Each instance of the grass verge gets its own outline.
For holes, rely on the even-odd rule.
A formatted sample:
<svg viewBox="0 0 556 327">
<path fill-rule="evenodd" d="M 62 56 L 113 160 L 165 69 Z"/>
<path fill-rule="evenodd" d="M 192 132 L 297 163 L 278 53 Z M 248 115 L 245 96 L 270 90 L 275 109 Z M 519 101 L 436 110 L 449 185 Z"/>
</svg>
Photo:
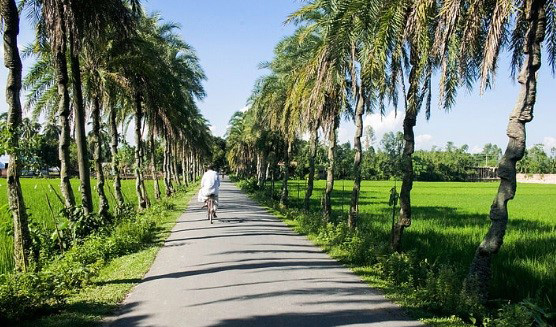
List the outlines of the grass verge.
<svg viewBox="0 0 556 327">
<path fill-rule="evenodd" d="M 169 236 L 171 230 L 175 224 L 177 218 L 186 210 L 190 200 L 196 191 L 196 187 L 191 187 L 187 193 L 181 193 L 167 201 L 174 205 L 173 210 L 166 212 L 163 219 L 158 222 L 158 230 L 156 242 L 138 252 L 116 258 L 108 263 L 93 280 L 91 284 L 69 298 L 56 314 L 21 323 L 21 327 L 72 327 L 97 326 L 101 324 L 103 318 L 113 313 L 129 292 L 139 282 L 149 269 L 165 239 Z M 127 282 L 110 283 L 115 280 Z"/>
</svg>

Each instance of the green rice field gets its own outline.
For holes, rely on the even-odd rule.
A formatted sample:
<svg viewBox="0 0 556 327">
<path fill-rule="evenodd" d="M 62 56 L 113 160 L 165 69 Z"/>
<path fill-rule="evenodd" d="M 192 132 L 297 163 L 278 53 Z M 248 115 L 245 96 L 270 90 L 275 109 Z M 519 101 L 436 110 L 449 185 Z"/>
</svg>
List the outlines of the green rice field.
<svg viewBox="0 0 556 327">
<path fill-rule="evenodd" d="M 48 206 L 47 196 L 51 204 L 55 215 L 61 210 L 63 206 L 58 199 L 55 193 L 51 191 L 49 185 L 52 185 L 59 195 L 59 179 L 43 179 L 23 178 L 21 181 L 25 203 L 32 223 L 36 224 L 38 228 L 54 229 L 54 218 Z M 0 273 L 8 272 L 12 270 L 13 264 L 13 250 L 10 226 L 11 217 L 8 210 L 6 180 L 0 178 L 0 228 L 3 230 L 0 234 Z M 135 180 L 122 180 L 122 191 L 126 200 L 135 205 L 137 204 L 135 189 Z M 115 204 L 115 199 L 113 190 L 112 181 L 107 180 L 105 184 L 106 195 L 112 208 Z M 74 179 L 71 181 L 77 203 L 81 201 L 79 190 L 79 180 Z M 98 196 L 96 192 L 96 181 L 92 180 L 92 191 L 95 211 L 98 205 Z M 149 198 L 153 199 L 153 181 L 146 180 L 146 186 Z"/>
<path fill-rule="evenodd" d="M 488 213 L 499 183 L 490 182 L 470 183 L 443 182 L 416 182 L 412 191 L 413 225 L 404 232 L 403 248 L 414 253 L 420 258 L 435 262 L 444 262 L 454 265 L 464 278 L 477 246 L 481 241 L 489 226 Z M 552 304 L 556 303 L 556 185 L 528 184 L 519 184 L 515 199 L 509 202 L 509 210 L 510 218 L 504 243 L 494 262 L 492 292 L 493 298 L 520 300 L 526 297 L 548 297 Z M 360 203 L 361 220 L 359 225 L 367 225 L 380 241 L 388 242 L 392 219 L 392 209 L 388 205 L 390 190 L 396 184 L 399 192 L 400 183 L 391 181 L 363 181 Z M 336 221 L 346 220 L 350 202 L 352 181 L 336 181 L 333 196 L 333 208 Z M 290 189 L 290 204 L 299 208 L 302 204 L 305 192 L 305 181 L 291 181 L 289 185 Z M 310 209 L 317 211 L 320 207 L 325 181 L 317 181 Z"/>
</svg>

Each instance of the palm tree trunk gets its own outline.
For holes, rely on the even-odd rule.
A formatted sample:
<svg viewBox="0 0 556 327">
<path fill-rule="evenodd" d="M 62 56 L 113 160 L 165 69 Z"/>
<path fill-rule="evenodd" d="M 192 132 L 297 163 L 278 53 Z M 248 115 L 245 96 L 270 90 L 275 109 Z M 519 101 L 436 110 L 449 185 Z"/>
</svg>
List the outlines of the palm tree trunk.
<svg viewBox="0 0 556 327">
<path fill-rule="evenodd" d="M 171 150 L 172 150 L 170 155 L 172 166 L 172 172 L 173 172 L 172 176 L 174 181 L 176 185 L 181 185 L 181 182 L 179 178 L 178 172 L 177 161 L 178 157 L 177 150 L 177 146 L 175 142 L 171 145 Z"/>
<path fill-rule="evenodd" d="M 190 151 L 191 150 L 187 149 L 184 155 L 185 156 L 186 164 L 186 171 L 185 169 L 186 177 L 186 178 L 189 184 L 193 182 L 191 176 L 191 160 Z"/>
<path fill-rule="evenodd" d="M 89 157 L 87 147 L 87 143 L 85 131 L 85 110 L 83 100 L 81 76 L 80 70 L 79 55 L 75 50 L 75 44 L 73 37 L 73 33 L 69 32 L 69 44 L 70 60 L 72 76 L 72 80 L 74 104 L 75 139 L 77 147 L 77 156 L 80 180 L 80 189 L 82 201 L 82 206 L 87 213 L 92 212 L 93 205 L 92 200 L 92 196 L 90 182 L 90 176 Z"/>
<path fill-rule="evenodd" d="M 55 63 L 58 94 L 59 97 L 58 118 L 60 130 L 59 142 L 60 178 L 60 190 L 65 203 L 65 208 L 71 208 L 75 206 L 75 197 L 70 182 L 70 177 L 68 171 L 70 160 L 70 124 L 69 120 L 70 114 L 70 102 L 68 86 L 69 80 L 67 67 L 66 46 L 66 33 L 65 26 L 62 22 L 58 22 L 58 27 L 61 35 L 55 49 Z M 57 10 L 60 12 L 62 11 L 61 5 Z"/>
<path fill-rule="evenodd" d="M 114 183 L 113 181 L 114 190 L 116 201 L 118 206 L 122 206 L 124 204 L 124 200 L 123 195 L 121 189 L 121 180 L 119 168 L 118 151 L 118 136 L 116 116 L 116 112 L 114 107 L 112 105 L 110 112 L 110 116 L 111 142 L 112 169 L 112 173 L 114 177 Z"/>
<path fill-rule="evenodd" d="M 290 162 L 292 147 L 292 141 L 288 140 L 287 149 L 285 158 L 284 163 L 284 169 L 283 178 L 282 191 L 280 199 L 280 205 L 285 206 L 287 205 L 288 199 L 288 188 L 289 174 Z"/>
<path fill-rule="evenodd" d="M 403 123 L 404 143 L 404 147 L 401 160 L 402 174 L 402 182 L 399 199 L 400 203 L 400 212 L 398 220 L 392 227 L 391 236 L 391 241 L 390 245 L 392 250 L 399 252 L 401 249 L 401 242 L 404 229 L 411 225 L 411 203 L 410 198 L 414 176 L 412 156 L 414 152 L 415 142 L 413 129 L 416 124 L 417 113 L 417 93 L 418 89 L 417 62 L 415 51 L 411 51 L 410 61 L 412 66 L 409 78 L 410 85 L 408 90 L 407 99 L 408 107 L 407 105 L 405 116 Z"/>
<path fill-rule="evenodd" d="M 264 156 L 262 153 L 258 153 L 260 154 L 257 154 L 257 184 L 258 188 L 262 188 L 263 187 L 264 177 L 264 171 L 265 167 L 264 160 Z"/>
<path fill-rule="evenodd" d="M 135 164 L 136 186 L 136 190 L 138 201 L 138 206 L 141 211 L 147 207 L 147 202 L 144 196 L 142 188 L 143 183 L 142 174 L 142 152 L 141 154 L 142 141 L 141 130 L 143 113 L 142 108 L 141 97 L 139 93 L 136 93 L 135 98 L 135 141 L 136 145 L 135 154 Z"/>
<path fill-rule="evenodd" d="M 198 158 L 196 153 L 194 153 L 193 155 L 193 159 L 194 167 L 193 165 L 194 177 L 194 178 L 196 182 L 198 180 L 199 172 Z"/>
<path fill-rule="evenodd" d="M 92 123 L 93 123 L 92 130 L 93 134 L 94 154 L 94 158 L 97 181 L 97 191 L 99 198 L 99 205 L 98 212 L 101 217 L 107 217 L 108 215 L 109 204 L 105 194 L 104 187 L 105 182 L 103 169 L 102 164 L 101 152 L 100 131 L 100 101 L 96 95 L 93 100 Z"/>
<path fill-rule="evenodd" d="M 361 178 L 361 167 L 362 151 L 361 138 L 363 134 L 363 118 L 365 106 L 364 89 L 363 83 L 360 84 L 358 95 L 355 116 L 355 121 L 356 129 L 354 139 L 354 147 L 355 151 L 354 162 L 354 182 L 352 194 L 350 210 L 348 220 L 348 224 L 351 229 L 355 228 L 357 224 L 358 208 L 358 204 L 360 192 Z"/>
<path fill-rule="evenodd" d="M 173 192 L 173 188 L 170 173 L 171 175 L 170 168 L 171 170 L 170 155 L 170 145 L 168 140 L 168 136 L 166 136 L 165 139 L 164 165 L 164 175 L 165 193 L 167 197 L 171 196 Z"/>
<path fill-rule="evenodd" d="M 153 180 L 154 188 L 154 193 L 155 199 L 159 200 L 161 197 L 161 193 L 158 179 L 157 175 L 156 164 L 156 154 L 154 133 L 152 129 L 151 130 L 149 134 L 150 134 L 150 146 L 151 168 L 151 172 Z"/>
<path fill-rule="evenodd" d="M 333 118 L 331 126 L 329 127 L 328 138 L 329 145 L 328 148 L 328 158 L 327 179 L 325 192 L 323 200 L 323 209 L 324 213 L 323 218 L 326 223 L 330 221 L 332 209 L 331 208 L 331 196 L 333 191 L 334 185 L 335 158 L 337 141 L 336 136 L 336 131 L 338 127 L 339 123 L 339 115 Z"/>
<path fill-rule="evenodd" d="M 17 6 L 14 0 L 1 1 L 1 13 L 4 23 L 4 62 L 5 66 L 8 70 L 8 75 L 6 83 L 6 99 L 8 106 L 8 129 L 10 137 L 9 140 L 9 159 L 7 175 L 8 201 L 13 220 L 14 256 L 16 270 L 24 272 L 28 270 L 29 264 L 29 256 L 31 249 L 31 238 L 28 223 L 28 218 L 22 192 L 18 174 L 19 162 L 18 152 L 19 144 L 19 129 L 22 118 L 22 111 L 20 99 L 22 72 L 22 63 L 19 54 L 17 39 L 19 32 L 19 16 Z"/>
<path fill-rule="evenodd" d="M 185 185 L 185 187 L 189 186 L 189 182 L 187 179 L 187 174 L 186 156 L 187 150 L 186 152 L 185 144 L 182 145 L 181 154 L 181 177 L 183 181 L 183 185 Z"/>
<path fill-rule="evenodd" d="M 310 207 L 310 202 L 313 191 L 314 185 L 315 165 L 315 161 L 318 149 L 318 133 L 319 125 L 316 121 L 311 128 L 310 150 L 309 159 L 309 171 L 307 183 L 307 188 L 305 196 L 304 209 L 308 211 Z"/>
<path fill-rule="evenodd" d="M 541 65 L 541 44 L 544 40 L 546 25 L 545 0 L 527 0 L 525 4 L 525 18 L 528 24 L 523 47 L 524 59 L 518 79 L 521 88 L 516 104 L 509 118 L 507 133 L 509 140 L 505 153 L 500 162 L 498 172 L 500 183 L 497 194 L 491 206 L 490 215 L 491 225 L 482 242 L 477 249 L 469 271 L 465 286 L 466 290 L 478 295 L 482 301 L 486 301 L 488 297 L 488 292 L 491 276 L 491 261 L 502 245 L 508 222 L 508 212 L 507 203 L 514 198 L 517 186 L 516 179 L 516 163 L 523 158 L 526 147 L 526 132 L 525 125 L 533 119 L 533 111 L 536 100 L 537 73 Z"/>
<path fill-rule="evenodd" d="M 267 162 L 265 170 L 265 175 L 264 180 L 265 178 L 265 184 L 266 182 L 269 178 L 271 166 L 271 163 L 269 162 Z"/>
</svg>

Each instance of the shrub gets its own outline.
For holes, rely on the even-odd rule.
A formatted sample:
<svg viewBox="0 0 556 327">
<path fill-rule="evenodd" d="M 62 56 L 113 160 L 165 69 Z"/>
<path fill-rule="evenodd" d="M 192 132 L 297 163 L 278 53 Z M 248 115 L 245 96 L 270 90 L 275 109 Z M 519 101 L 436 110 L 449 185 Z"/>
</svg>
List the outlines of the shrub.
<svg viewBox="0 0 556 327">
<path fill-rule="evenodd" d="M 413 268 L 413 260 L 409 254 L 405 253 L 397 253 L 397 252 L 390 255 L 384 256 L 379 258 L 379 267 L 383 277 L 389 281 L 395 284 L 402 285 L 411 283 L 413 280 L 413 276 L 412 272 Z"/>
<path fill-rule="evenodd" d="M 304 233 L 308 234 L 312 234 L 317 233 L 323 224 L 322 222 L 322 218 L 316 215 L 308 213 L 299 213 L 296 218 L 297 223 L 298 222 L 300 230 Z"/>
<path fill-rule="evenodd" d="M 249 179 L 241 180 L 238 182 L 238 186 L 242 189 L 246 191 L 251 193 L 258 189 L 257 185 L 257 181 L 255 178 L 251 178 Z"/>
<path fill-rule="evenodd" d="M 64 253 L 47 262 L 43 262 L 43 268 L 37 272 L 19 273 L 0 275 L 0 321 L 17 321 L 35 314 L 39 311 L 48 309 L 57 304 L 63 303 L 68 296 L 89 283 L 98 273 L 107 261 L 118 256 L 138 251 L 145 246 L 151 244 L 156 238 L 157 224 L 165 214 L 165 211 L 173 209 L 173 205 L 167 202 L 162 202 L 142 213 L 131 215 L 131 210 L 122 211 L 123 216 L 117 218 L 118 223 L 110 227 L 98 228 L 98 231 L 84 238 Z M 83 215 L 82 223 L 93 215 Z"/>
<path fill-rule="evenodd" d="M 527 299 L 516 304 L 508 303 L 499 309 L 497 317 L 493 319 L 491 325 L 495 327 L 522 327 L 526 326 L 543 327 L 547 327 L 554 326 L 556 322 L 555 319 L 556 317 L 555 312 L 551 312 L 550 309 L 546 308 L 530 299 Z"/>
<path fill-rule="evenodd" d="M 369 234 L 364 233 L 357 229 L 353 234 L 350 239 L 342 244 L 342 248 L 347 254 L 347 258 L 348 262 L 356 264 L 371 264 L 376 262 L 376 252 L 378 252 L 372 245 L 371 238 Z"/>
<path fill-rule="evenodd" d="M 333 246 L 340 245 L 347 241 L 351 238 L 351 233 L 348 227 L 346 222 L 342 222 L 336 225 L 329 223 L 323 226 L 319 229 L 319 233 L 317 237 L 318 241 L 329 246 Z"/>
</svg>

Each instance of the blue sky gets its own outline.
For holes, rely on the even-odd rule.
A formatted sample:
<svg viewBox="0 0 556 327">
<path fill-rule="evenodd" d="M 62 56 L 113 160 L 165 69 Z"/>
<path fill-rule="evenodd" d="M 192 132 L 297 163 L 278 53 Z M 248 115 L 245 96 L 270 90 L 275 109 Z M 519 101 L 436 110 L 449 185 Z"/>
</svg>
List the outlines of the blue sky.
<svg viewBox="0 0 556 327">
<path fill-rule="evenodd" d="M 180 33 L 184 39 L 196 49 L 208 78 L 205 86 L 208 96 L 198 105 L 212 124 L 214 134 L 221 136 L 225 133 L 228 120 L 235 111 L 244 108 L 256 79 L 265 72 L 258 69 L 258 63 L 272 59 L 273 47 L 281 38 L 291 33 L 295 27 L 283 24 L 287 16 L 302 5 L 302 0 L 150 0 L 144 4 L 149 12 L 157 11 L 167 20 L 177 23 L 181 26 Z M 517 97 L 518 87 L 509 77 L 508 55 L 503 53 L 495 86 L 481 96 L 476 90 L 471 93 L 462 89 L 456 105 L 448 114 L 434 106 L 431 119 L 427 122 L 422 114 L 415 129 L 419 148 L 429 148 L 433 145 L 444 146 L 448 140 L 460 145 L 468 144 L 471 150 L 478 151 L 486 143 L 496 143 L 504 148 L 507 141 L 505 134 L 507 119 Z M 528 146 L 542 142 L 549 147 L 556 146 L 556 83 L 545 61 L 539 75 L 539 87 L 534 121 L 528 124 Z M 395 115 L 391 113 L 382 118 L 377 115 L 368 116 L 365 123 L 373 125 L 380 137 L 384 132 L 401 129 L 402 114 Z M 352 140 L 354 129 L 351 122 L 343 122 L 339 132 L 340 142 Z M 21 44 L 29 42 L 33 36 L 27 22 L 22 25 Z M 6 70 L 2 67 L 0 71 L 0 85 L 4 90 Z M 0 113 L 6 109 L 3 91 L 0 100 Z"/>
</svg>

